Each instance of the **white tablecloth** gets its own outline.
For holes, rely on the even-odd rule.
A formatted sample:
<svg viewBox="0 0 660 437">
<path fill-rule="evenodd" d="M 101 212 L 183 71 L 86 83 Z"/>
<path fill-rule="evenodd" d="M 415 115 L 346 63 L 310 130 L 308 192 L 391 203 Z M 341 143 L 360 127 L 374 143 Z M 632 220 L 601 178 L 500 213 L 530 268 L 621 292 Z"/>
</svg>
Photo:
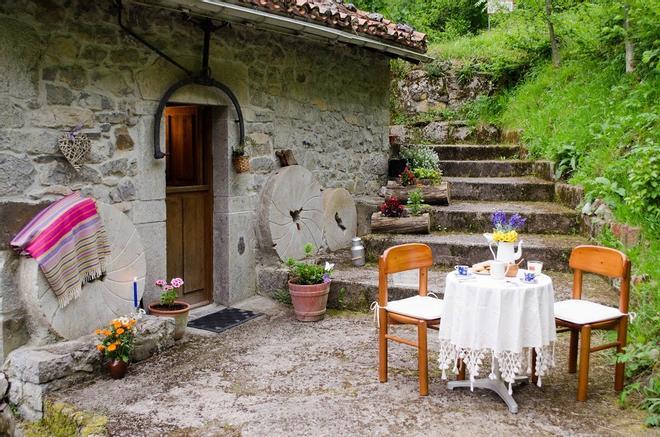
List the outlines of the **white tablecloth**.
<svg viewBox="0 0 660 437">
<path fill-rule="evenodd" d="M 528 284 L 515 277 L 502 280 L 494 280 L 489 276 L 475 275 L 469 280 L 459 279 L 453 271 L 447 275 L 444 303 L 444 311 L 439 330 L 440 346 L 439 364 L 444 379 L 449 368 L 457 371 L 456 360 L 462 358 L 471 379 L 478 376 L 484 355 L 488 352 L 496 359 L 503 380 L 512 383 L 515 376 L 527 368 L 527 373 L 531 372 L 530 360 L 532 348 L 537 351 L 536 374 L 543 377 L 554 364 L 553 346 L 556 339 L 555 323 L 553 311 L 554 293 L 551 279 L 545 275 L 538 276 L 535 283 Z M 498 377 L 491 372 L 490 378 Z"/>
</svg>

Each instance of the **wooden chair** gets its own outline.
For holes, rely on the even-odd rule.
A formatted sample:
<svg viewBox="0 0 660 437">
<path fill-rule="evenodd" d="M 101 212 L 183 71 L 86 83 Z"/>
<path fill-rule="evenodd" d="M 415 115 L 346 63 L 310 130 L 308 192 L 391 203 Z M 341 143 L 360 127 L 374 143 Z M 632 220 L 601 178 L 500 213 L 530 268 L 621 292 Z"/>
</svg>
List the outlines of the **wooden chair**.
<svg viewBox="0 0 660 437">
<path fill-rule="evenodd" d="M 614 347 L 621 353 L 626 344 L 628 315 L 630 276 L 630 262 L 626 255 L 617 250 L 600 246 L 580 245 L 572 251 L 568 264 L 574 270 L 574 278 L 572 299 L 555 303 L 554 308 L 556 324 L 567 329 L 561 329 L 557 332 L 570 332 L 570 344 L 568 362 L 568 373 L 575 373 L 577 368 L 578 342 L 580 336 L 578 385 L 577 400 L 584 402 L 587 398 L 589 363 L 590 353 Z M 588 272 L 621 279 L 619 302 L 619 309 L 602 305 L 582 299 L 582 281 L 584 272 Z M 614 342 L 591 347 L 591 331 L 596 330 L 617 330 L 617 340 Z M 617 363 L 615 369 L 615 391 L 622 391 L 624 382 L 624 363 Z"/>
<path fill-rule="evenodd" d="M 387 249 L 379 259 L 379 290 L 378 309 L 379 331 L 379 379 L 381 383 L 387 382 L 388 376 L 388 341 L 391 340 L 418 348 L 419 390 L 421 396 L 428 395 L 428 366 L 427 343 L 427 327 L 438 329 L 443 308 L 443 300 L 427 296 L 428 274 L 428 268 L 434 263 L 430 247 L 424 244 L 413 243 L 395 246 Z M 388 300 L 388 288 L 387 275 L 414 269 L 419 269 L 419 292 L 417 296 L 390 302 Z M 417 342 L 389 334 L 388 330 L 389 324 L 411 324 L 417 327 Z"/>
</svg>

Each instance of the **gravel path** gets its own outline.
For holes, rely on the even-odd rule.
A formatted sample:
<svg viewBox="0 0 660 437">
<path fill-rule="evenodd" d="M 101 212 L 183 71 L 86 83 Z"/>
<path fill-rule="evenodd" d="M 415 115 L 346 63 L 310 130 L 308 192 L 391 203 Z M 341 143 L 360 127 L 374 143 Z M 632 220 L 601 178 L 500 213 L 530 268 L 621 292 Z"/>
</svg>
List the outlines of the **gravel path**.
<svg viewBox="0 0 660 437">
<path fill-rule="evenodd" d="M 113 381 L 106 377 L 56 395 L 58 399 L 76 404 L 80 408 L 102 412 L 110 417 L 109 430 L 112 436 L 179 435 L 183 436 L 242 435 L 246 436 L 287 435 L 337 436 L 352 435 L 522 435 L 629 435 L 650 432 L 641 425 L 642 417 L 640 411 L 619 409 L 613 389 L 613 368 L 602 354 L 592 364 L 589 402 L 575 402 L 576 376 L 565 373 L 567 337 L 562 335 L 557 350 L 557 368 L 541 388 L 531 385 L 521 386 L 514 392 L 521 411 L 513 416 L 495 395 L 486 391 L 448 390 L 436 368 L 437 344 L 432 341 L 430 396 L 419 398 L 417 391 L 416 359 L 414 349 L 401 345 L 390 347 L 390 381 L 382 385 L 377 380 L 377 352 L 376 331 L 371 315 L 351 313 L 331 313 L 322 322 L 307 324 L 294 321 L 290 310 L 261 296 L 245 302 L 243 307 L 260 310 L 268 315 L 221 334 L 210 334 L 194 330 L 173 348 L 160 355 L 131 366 L 125 380 Z"/>
</svg>

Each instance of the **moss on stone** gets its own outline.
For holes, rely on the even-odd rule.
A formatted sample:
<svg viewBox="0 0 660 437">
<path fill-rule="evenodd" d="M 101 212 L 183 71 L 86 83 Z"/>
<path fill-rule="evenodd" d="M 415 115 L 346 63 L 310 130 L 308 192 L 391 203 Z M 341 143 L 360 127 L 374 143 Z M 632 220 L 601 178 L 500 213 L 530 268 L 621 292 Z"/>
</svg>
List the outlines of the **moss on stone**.
<svg viewBox="0 0 660 437">
<path fill-rule="evenodd" d="M 54 437 L 91 436 L 106 435 L 106 426 L 108 421 L 107 417 L 98 415 L 84 411 L 79 411 L 72 405 L 61 402 L 46 402 L 45 407 L 44 416 L 40 421 L 24 425 L 25 437 Z"/>
</svg>

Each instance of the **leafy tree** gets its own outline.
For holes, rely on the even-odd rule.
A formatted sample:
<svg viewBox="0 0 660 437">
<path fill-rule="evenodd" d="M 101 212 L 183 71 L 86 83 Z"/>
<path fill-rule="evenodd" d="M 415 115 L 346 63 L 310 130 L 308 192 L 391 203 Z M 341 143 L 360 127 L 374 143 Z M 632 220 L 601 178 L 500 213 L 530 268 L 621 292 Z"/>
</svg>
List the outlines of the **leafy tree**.
<svg viewBox="0 0 660 437">
<path fill-rule="evenodd" d="M 487 16 L 480 1 L 474 0 L 355 0 L 354 4 L 360 9 L 378 12 L 390 19 L 409 24 L 418 30 L 427 33 L 431 40 L 450 39 L 475 32 L 486 27 L 487 21 Z"/>
</svg>

